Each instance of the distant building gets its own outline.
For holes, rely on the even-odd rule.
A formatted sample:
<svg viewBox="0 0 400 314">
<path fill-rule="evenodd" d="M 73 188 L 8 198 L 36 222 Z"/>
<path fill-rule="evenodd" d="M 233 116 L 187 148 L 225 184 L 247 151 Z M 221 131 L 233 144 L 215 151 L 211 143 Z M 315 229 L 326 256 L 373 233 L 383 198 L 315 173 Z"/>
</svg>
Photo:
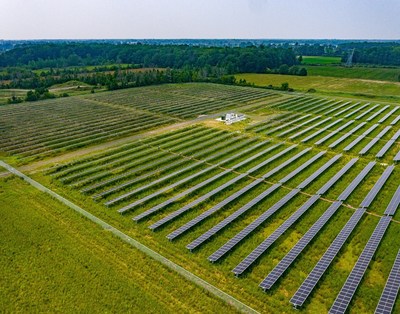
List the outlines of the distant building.
<svg viewBox="0 0 400 314">
<path fill-rule="evenodd" d="M 243 114 L 232 113 L 228 113 L 221 119 L 226 122 L 224 123 L 228 125 L 229 125 L 233 123 L 241 121 L 246 119 L 245 115 Z"/>
</svg>

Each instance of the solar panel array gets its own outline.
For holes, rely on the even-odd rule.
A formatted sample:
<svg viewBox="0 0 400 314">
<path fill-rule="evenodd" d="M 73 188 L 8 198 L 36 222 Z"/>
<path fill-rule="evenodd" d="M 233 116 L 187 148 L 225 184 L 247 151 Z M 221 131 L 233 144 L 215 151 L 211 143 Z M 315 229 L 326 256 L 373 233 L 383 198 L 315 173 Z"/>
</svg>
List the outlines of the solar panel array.
<svg viewBox="0 0 400 314">
<path fill-rule="evenodd" d="M 359 136 L 349 144 L 342 150 L 347 151 L 349 151 L 350 150 L 361 141 L 368 135 L 376 129 L 379 125 L 380 124 L 375 124 L 373 125 Z"/>
<path fill-rule="evenodd" d="M 371 121 L 383 112 L 391 106 L 387 105 L 385 106 L 373 114 L 368 118 L 366 120 L 367 122 Z"/>
<path fill-rule="evenodd" d="M 375 109 L 381 105 L 377 104 L 375 105 L 374 106 L 369 108 L 369 109 L 365 111 L 355 118 L 357 120 L 361 119 L 362 118 Z"/>
<path fill-rule="evenodd" d="M 400 136 L 400 130 L 398 130 L 392 137 L 391 139 L 386 142 L 386 143 L 376 155 L 375 157 L 380 158 L 382 158 L 387 151 L 396 143 L 396 141 Z"/>
<path fill-rule="evenodd" d="M 322 195 L 326 193 L 345 173 L 358 161 L 358 158 L 354 158 L 351 160 L 338 172 L 327 182 L 315 193 L 318 195 Z"/>
<path fill-rule="evenodd" d="M 200 236 L 186 247 L 191 250 L 194 249 L 217 233 L 250 209 L 260 202 L 278 188 L 281 184 L 275 184 L 263 192 L 236 211 L 232 214 Z M 319 153 L 296 169 L 286 176 L 286 182 L 291 178 L 292 178 L 310 165 L 321 157 L 322 157 L 323 153 Z"/>
<path fill-rule="evenodd" d="M 230 251 L 246 237 L 257 228 L 265 221 L 286 204 L 297 195 L 300 191 L 300 189 L 294 189 L 281 199 L 272 206 L 255 220 L 233 237 L 229 240 L 209 257 L 210 261 L 214 262 L 218 260 Z"/>
<path fill-rule="evenodd" d="M 333 118 L 329 117 L 325 119 L 316 123 L 311 126 L 296 133 L 290 136 L 289 139 L 294 139 L 302 135 L 303 134 L 308 132 L 312 130 L 320 125 L 321 125 L 332 119 Z"/>
<path fill-rule="evenodd" d="M 210 209 L 203 213 L 198 216 L 176 230 L 177 231 L 179 230 L 180 234 L 182 234 L 202 221 L 228 204 L 235 200 L 247 192 L 263 182 L 267 178 L 270 176 L 270 171 L 264 175 L 260 178 L 247 185 L 240 190 L 234 193 L 217 204 Z M 294 161 L 300 157 L 310 149 L 306 149 L 291 158 L 274 169 L 275 170 L 279 170 L 283 168 L 280 166 L 285 165 L 286 166 Z M 274 184 L 275 189 L 274 190 L 280 186 L 280 184 Z"/>
<path fill-rule="evenodd" d="M 344 119 L 339 119 L 335 121 L 324 127 L 320 129 L 308 136 L 301 140 L 303 143 L 308 141 L 322 133 L 329 129 L 335 125 L 341 122 Z"/>
<path fill-rule="evenodd" d="M 345 140 L 353 134 L 360 129 L 365 126 L 366 122 L 363 122 L 359 124 L 351 130 L 343 135 L 338 139 L 331 144 L 330 143 L 329 148 L 333 148 L 335 147 Z"/>
<path fill-rule="evenodd" d="M 349 126 L 354 123 L 354 120 L 350 120 L 340 127 L 330 133 L 316 142 L 314 143 L 317 145 L 319 145 L 323 143 L 338 133 L 345 129 Z"/>
<path fill-rule="evenodd" d="M 400 285 L 400 250 L 399 250 L 392 268 L 381 296 L 378 304 L 375 310 L 375 314 L 390 314 L 392 311 L 399 291 Z"/>
<path fill-rule="evenodd" d="M 270 289 L 278 280 L 318 233 L 342 204 L 359 185 L 371 170 L 375 164 L 375 162 L 370 162 L 357 176 L 349 185 L 342 194 L 338 197 L 338 201 L 335 201 L 313 225 L 274 268 L 261 283 L 260 287 L 265 290 Z"/>
<path fill-rule="evenodd" d="M 192 250 L 196 248 L 214 235 L 236 219 L 254 206 L 276 190 L 282 185 L 279 184 L 275 184 L 273 185 L 246 204 L 229 216 L 196 239 L 186 246 L 188 249 Z"/>
<path fill-rule="evenodd" d="M 358 209 L 354 213 L 318 262 L 291 299 L 290 302 L 295 306 L 302 306 L 318 282 L 340 250 L 358 223 L 368 207 L 376 196 L 379 191 L 387 180 L 393 170 L 393 167 L 387 167 L 373 188 L 364 199 Z"/>
<path fill-rule="evenodd" d="M 374 138 L 363 148 L 361 149 L 359 153 L 360 155 L 364 155 L 366 153 L 382 138 L 391 128 L 391 126 L 387 126 Z"/>
<path fill-rule="evenodd" d="M 244 259 L 232 270 L 237 276 L 240 275 L 250 267 L 270 246 L 288 229 L 321 197 L 318 195 L 314 195 L 296 211 L 280 226 L 266 239 Z"/>
<path fill-rule="evenodd" d="M 384 213 L 386 215 L 394 215 L 396 211 L 399 206 L 400 202 L 400 185 L 399 185 L 389 204 L 386 209 Z"/>
<path fill-rule="evenodd" d="M 391 165 L 386 168 L 381 176 L 373 187 L 369 192 L 365 198 L 360 205 L 360 207 L 364 208 L 368 208 L 379 192 L 393 171 L 395 166 Z"/>
<path fill-rule="evenodd" d="M 312 182 L 318 178 L 321 174 L 331 167 L 334 163 L 340 159 L 342 155 L 340 154 L 338 155 L 336 155 L 332 158 L 315 172 L 310 176 L 300 183 L 297 188 L 302 189 L 303 189 L 307 186 Z"/>
<path fill-rule="evenodd" d="M 270 163 L 274 160 L 280 157 L 296 147 L 296 145 L 293 145 L 280 152 L 264 161 L 255 166 L 246 173 L 240 175 L 225 183 L 213 190 L 200 197 L 194 201 L 184 206 L 180 209 L 174 212 L 169 215 L 170 220 L 187 211 L 216 194 L 235 183 L 264 166 Z M 193 221 L 184 225 L 167 235 L 167 237 L 170 241 L 174 239 L 191 228 L 192 224 L 196 224 L 197 222 Z M 238 192 L 242 194 L 254 186 L 260 183 L 262 180 L 261 178 L 260 181 L 255 181 L 247 187 L 249 188 Z M 233 199 L 233 196 L 229 197 Z"/>
<path fill-rule="evenodd" d="M 388 113 L 378 121 L 378 123 L 382 123 L 384 122 L 396 112 L 399 108 L 400 107 L 396 107 L 394 108 Z"/>
<path fill-rule="evenodd" d="M 193 179 L 191 175 L 190 177 L 186 177 L 179 181 L 175 183 L 161 189 L 134 202 L 118 210 L 121 214 L 139 205 L 168 191 L 189 181 Z M 264 154 L 269 152 L 280 146 L 282 144 L 277 144 L 267 148 L 261 152 L 256 154 L 237 164 L 231 168 L 226 170 L 222 173 L 215 175 L 212 179 L 208 179 L 208 183 L 213 181 L 219 178 L 224 175 L 229 173 L 238 168 L 256 159 Z M 203 174 L 209 168 L 216 169 L 218 165 L 213 165 L 206 169 L 205 168 Z M 234 158 L 230 157 L 222 163 L 223 165 Z M 130 194 L 132 195 L 138 193 L 134 190 L 124 195 Z M 111 201 L 104 204 L 108 205 L 112 202 L 115 202 L 115 199 Z M 195 178 L 198 174 L 198 173 L 192 174 Z M 243 153 L 238 153 L 241 155 Z M 192 193 L 194 190 L 192 188 Z M 139 189 L 143 189 L 143 187 Z"/>
<path fill-rule="evenodd" d="M 346 281 L 333 304 L 329 312 L 329 313 L 334 314 L 344 314 L 352 299 L 364 275 L 366 270 L 372 259 L 387 229 L 391 220 L 391 216 L 383 216 L 380 220 L 364 249 L 357 261 Z"/>
</svg>

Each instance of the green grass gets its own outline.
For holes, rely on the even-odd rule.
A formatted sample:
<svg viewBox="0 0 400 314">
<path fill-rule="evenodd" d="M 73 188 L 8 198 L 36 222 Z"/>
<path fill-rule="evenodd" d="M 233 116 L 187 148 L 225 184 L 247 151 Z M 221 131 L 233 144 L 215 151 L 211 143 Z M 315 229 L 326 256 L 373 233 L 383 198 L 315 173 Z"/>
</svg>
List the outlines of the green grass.
<svg viewBox="0 0 400 314">
<path fill-rule="evenodd" d="M 350 78 L 358 79 L 375 80 L 384 81 L 399 82 L 400 68 L 390 68 L 368 67 L 353 67 L 349 68 L 341 66 L 330 65 L 314 66 L 310 65 L 306 67 L 309 76 L 325 76 L 329 77 Z"/>
<path fill-rule="evenodd" d="M 367 81 L 367 80 L 344 78 L 309 76 L 304 77 L 287 75 L 267 74 L 259 74 L 247 73 L 245 74 L 238 74 L 234 76 L 238 79 L 245 79 L 248 83 L 253 83 L 257 86 L 269 86 L 267 85 L 280 86 L 285 82 L 289 83 L 289 86 L 297 91 L 306 92 L 310 89 L 315 89 L 318 93 L 337 96 L 347 96 L 388 101 L 396 101 L 400 100 L 400 83 L 390 82 Z"/>
<path fill-rule="evenodd" d="M 235 312 L 229 306 L 207 294 L 200 288 L 188 282 L 177 274 L 119 240 L 89 221 L 79 216 L 70 209 L 61 204 L 17 178 L 0 179 L 0 214 L 2 218 L 2 227 L 0 231 L 0 276 L 2 280 L 0 287 L 0 308 L 6 312 L 61 312 L 66 313 L 89 312 L 93 313 L 114 312 L 129 312 L 170 313 L 178 311 L 187 312 Z"/>
<path fill-rule="evenodd" d="M 334 57 L 314 56 L 303 56 L 303 59 L 302 64 L 307 65 L 317 65 L 336 64 L 340 64 L 341 62 L 341 58 L 339 57 Z"/>
</svg>

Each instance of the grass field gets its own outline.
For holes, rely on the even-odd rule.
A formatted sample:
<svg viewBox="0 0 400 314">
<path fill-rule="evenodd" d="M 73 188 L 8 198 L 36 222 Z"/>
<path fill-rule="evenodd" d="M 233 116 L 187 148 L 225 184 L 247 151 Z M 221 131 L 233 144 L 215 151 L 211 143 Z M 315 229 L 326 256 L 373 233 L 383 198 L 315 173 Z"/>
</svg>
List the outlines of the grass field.
<svg viewBox="0 0 400 314">
<path fill-rule="evenodd" d="M 384 68 L 362 67 L 357 67 L 357 66 L 349 68 L 345 67 L 332 65 L 314 66 L 306 66 L 309 76 L 321 76 L 343 78 L 363 79 L 368 80 L 375 80 L 384 81 L 399 82 L 400 68 Z"/>
<path fill-rule="evenodd" d="M 303 59 L 302 64 L 305 65 L 319 65 L 336 64 L 340 64 L 341 62 L 341 58 L 339 57 L 334 57 L 314 56 L 303 56 Z"/>
<path fill-rule="evenodd" d="M 0 275 L 2 282 L 0 289 L 0 307 L 3 312 L 61 312 L 65 313 L 90 312 L 118 312 L 175 313 L 179 311 L 191 313 L 198 312 L 235 312 L 232 308 L 205 293 L 200 289 L 137 250 L 130 247 L 56 201 L 17 178 L 0 179 L 0 215 L 2 219 L 2 228 L 0 228 Z"/>
<path fill-rule="evenodd" d="M 306 92 L 310 89 L 314 89 L 320 93 L 334 95 L 338 95 L 369 98 L 386 101 L 396 101 L 400 100 L 400 83 L 375 81 L 356 79 L 342 78 L 328 77 L 308 76 L 304 77 L 287 75 L 265 74 L 249 74 L 238 74 L 234 76 L 238 79 L 245 79 L 248 83 L 253 83 L 258 86 L 269 86 L 267 85 L 280 86 L 285 82 L 289 83 L 289 86 L 297 91 Z"/>
</svg>

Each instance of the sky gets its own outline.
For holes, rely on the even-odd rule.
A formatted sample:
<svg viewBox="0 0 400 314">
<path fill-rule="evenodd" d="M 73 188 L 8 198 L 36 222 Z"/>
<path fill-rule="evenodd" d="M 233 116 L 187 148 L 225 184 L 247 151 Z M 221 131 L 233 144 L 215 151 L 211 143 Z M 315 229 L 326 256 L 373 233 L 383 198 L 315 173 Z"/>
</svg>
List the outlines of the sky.
<svg viewBox="0 0 400 314">
<path fill-rule="evenodd" d="M 400 0 L 196 0 L 24 0 L 0 0 L 0 39 L 88 39 L 119 38 L 123 39 L 136 38 L 240 38 L 325 39 L 400 39 Z"/>
</svg>

